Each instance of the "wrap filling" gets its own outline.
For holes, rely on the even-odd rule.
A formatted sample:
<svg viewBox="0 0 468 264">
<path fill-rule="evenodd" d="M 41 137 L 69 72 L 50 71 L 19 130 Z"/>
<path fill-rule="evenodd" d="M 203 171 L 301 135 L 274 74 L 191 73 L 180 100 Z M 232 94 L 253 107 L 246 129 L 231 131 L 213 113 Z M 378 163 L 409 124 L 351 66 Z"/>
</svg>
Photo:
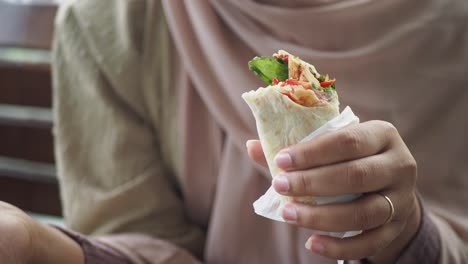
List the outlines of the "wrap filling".
<svg viewBox="0 0 468 264">
<path fill-rule="evenodd" d="M 302 106 L 307 107 L 319 106 L 325 104 L 330 103 L 337 98 L 335 87 L 335 79 L 331 79 L 328 74 L 324 75 L 318 73 L 314 66 L 302 60 L 298 57 L 294 56 L 283 50 L 280 50 L 271 57 L 256 57 L 249 62 L 249 68 L 266 83 L 274 88 L 294 102 Z"/>
</svg>

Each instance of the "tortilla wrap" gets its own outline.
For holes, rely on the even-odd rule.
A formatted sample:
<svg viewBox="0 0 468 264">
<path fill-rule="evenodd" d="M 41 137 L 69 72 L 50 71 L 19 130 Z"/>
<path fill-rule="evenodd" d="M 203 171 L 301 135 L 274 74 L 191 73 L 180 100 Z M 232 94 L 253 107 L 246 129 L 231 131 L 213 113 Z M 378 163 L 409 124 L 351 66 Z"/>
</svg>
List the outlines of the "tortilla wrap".
<svg viewBox="0 0 468 264">
<path fill-rule="evenodd" d="M 274 161 L 275 155 L 281 150 L 291 145 L 297 144 L 308 135 L 323 125 L 330 120 L 339 115 L 339 105 L 337 96 L 335 96 L 331 102 L 321 104 L 311 107 L 306 107 L 296 103 L 280 92 L 281 87 L 277 85 L 271 85 L 265 88 L 260 88 L 255 91 L 246 92 L 242 96 L 251 109 L 256 120 L 257 130 L 269 168 L 272 177 L 276 176 L 283 171 L 277 167 Z M 293 198 L 284 197 L 285 201 L 292 200 L 307 203 L 315 203 L 313 197 L 297 197 Z"/>
</svg>

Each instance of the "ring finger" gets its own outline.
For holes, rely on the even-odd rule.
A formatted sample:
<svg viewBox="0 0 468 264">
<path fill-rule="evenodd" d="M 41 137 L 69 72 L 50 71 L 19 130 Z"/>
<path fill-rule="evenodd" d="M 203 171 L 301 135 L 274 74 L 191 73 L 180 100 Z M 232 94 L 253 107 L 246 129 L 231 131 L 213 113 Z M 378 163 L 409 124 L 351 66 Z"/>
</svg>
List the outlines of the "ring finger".
<svg viewBox="0 0 468 264">
<path fill-rule="evenodd" d="M 331 232 L 342 232 L 354 230 L 369 230 L 385 224 L 391 215 L 391 208 L 387 200 L 381 194 L 367 194 L 352 202 L 324 205 L 317 205 L 313 206 L 300 203 L 289 203 L 284 206 L 282 212 L 282 216 L 287 222 L 310 229 Z"/>
</svg>

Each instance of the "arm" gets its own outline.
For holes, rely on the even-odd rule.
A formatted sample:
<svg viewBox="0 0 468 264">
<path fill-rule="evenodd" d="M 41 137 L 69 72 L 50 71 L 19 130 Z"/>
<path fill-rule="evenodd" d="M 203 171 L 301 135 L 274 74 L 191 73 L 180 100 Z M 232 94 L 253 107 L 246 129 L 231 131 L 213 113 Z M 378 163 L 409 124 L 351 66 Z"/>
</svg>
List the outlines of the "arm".
<svg viewBox="0 0 468 264">
<path fill-rule="evenodd" d="M 76 1 L 61 8 L 57 18 L 54 48 L 54 97 L 56 152 L 66 223 L 74 230 L 97 237 L 106 235 L 106 239 L 96 239 L 124 255 L 129 259 L 157 263 L 160 255 L 179 251 L 183 248 L 200 257 L 204 241 L 202 231 L 185 217 L 182 201 L 174 189 L 170 171 L 164 166 L 158 138 L 158 125 L 150 114 L 143 95 L 148 92 L 142 82 L 145 66 L 151 69 L 151 65 L 142 65 L 144 35 L 151 30 L 145 28 L 145 14 L 157 16 L 157 1 Z M 131 243 L 125 243 L 125 235 L 132 236 Z M 160 104 L 155 96 L 152 104 Z M 151 86 L 155 91 L 159 87 Z M 157 239 L 168 241 L 163 243 Z"/>
<path fill-rule="evenodd" d="M 68 238 L 62 233 L 48 226 L 35 221 L 30 217 L 19 209 L 7 203 L 0 202 L 0 263 L 38 264 L 44 264 L 48 263 L 53 264 L 57 263 L 84 264 L 84 258 L 83 253 L 78 244 Z"/>
<path fill-rule="evenodd" d="M 175 264 L 182 263 L 195 264 L 199 263 L 190 253 L 168 242 L 159 239 L 155 239 L 149 236 L 140 234 L 115 234 L 104 236 L 104 235 L 91 238 L 64 228 L 54 227 L 58 229 L 56 232 L 66 236 L 80 246 L 85 255 L 87 264 L 99 264 L 103 263 L 122 264 L 141 264 L 154 263 Z M 42 262 L 45 263 L 54 263 L 52 262 Z M 62 262 L 54 262 L 57 263 L 64 263 Z"/>
</svg>

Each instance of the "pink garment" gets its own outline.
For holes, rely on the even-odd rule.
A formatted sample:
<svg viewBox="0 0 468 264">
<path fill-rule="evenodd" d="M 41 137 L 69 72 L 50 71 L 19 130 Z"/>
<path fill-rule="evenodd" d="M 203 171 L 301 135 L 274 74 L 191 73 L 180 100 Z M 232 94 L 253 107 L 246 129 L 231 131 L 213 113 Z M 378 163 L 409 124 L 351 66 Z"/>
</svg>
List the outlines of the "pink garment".
<svg viewBox="0 0 468 264">
<path fill-rule="evenodd" d="M 209 263 L 225 263 L 234 260 L 238 263 L 334 263 L 334 261 L 311 254 L 304 249 L 304 244 L 311 231 L 267 220 L 255 215 L 250 205 L 269 187 L 271 177 L 266 171 L 257 169 L 245 155 L 245 140 L 257 137 L 253 116 L 239 95 L 262 84 L 249 70 L 246 63 L 255 55 L 269 55 L 279 49 L 285 49 L 316 65 L 323 72 L 330 72 L 338 79 L 337 86 L 342 105 L 350 105 L 363 120 L 378 119 L 390 121 L 397 127 L 418 161 L 421 175 L 419 186 L 429 200 L 436 199 L 457 209 L 456 219 L 465 227 L 468 216 L 467 209 L 459 206 L 468 200 L 467 194 L 453 193 L 452 188 L 468 189 L 468 181 L 460 179 L 468 170 L 462 158 L 468 156 L 465 144 L 458 144 L 466 132 L 450 129 L 462 121 L 448 118 L 447 114 L 468 111 L 465 73 L 468 60 L 466 46 L 450 46 L 460 29 L 453 26 L 452 18 L 458 16 L 464 18 L 462 10 L 457 13 L 457 5 L 466 9 L 465 1 L 426 1 L 422 4 L 411 1 L 335 1 L 330 4 L 312 1 L 310 5 L 303 3 L 298 7 L 287 7 L 250 0 L 177 1 L 165 0 L 163 4 L 170 28 L 186 71 L 185 80 L 179 83 L 184 109 L 182 113 L 183 152 L 184 168 L 180 179 L 189 215 L 196 222 L 208 227 L 205 260 Z M 459 180 L 459 186 L 451 186 L 450 179 Z M 460 232 L 466 234 L 468 228 L 460 228 Z M 434 155 L 435 150 L 444 155 Z"/>
<path fill-rule="evenodd" d="M 199 264 L 198 260 L 191 256 L 184 250 L 177 248 L 169 243 L 142 235 L 115 235 L 93 239 L 86 237 L 75 232 L 58 227 L 56 227 L 78 243 L 83 249 L 86 264 L 101 264 L 105 263 L 122 264 L 135 264 L 146 263 L 143 259 L 151 259 L 151 263 L 160 264 L 177 264 L 181 263 L 188 264 Z M 398 259 L 397 264 L 404 264 L 423 263 L 427 264 L 448 263 L 452 263 L 452 260 L 440 262 L 440 253 L 442 249 L 440 243 L 439 231 L 427 213 L 423 212 L 420 229 L 408 246 Z M 356 260 L 354 261 L 345 261 L 345 263 L 356 264 L 360 264 L 368 263 L 364 260 Z M 457 264 L 464 260 L 459 259 Z M 134 252 L 127 252 L 133 249 Z"/>
<path fill-rule="evenodd" d="M 92 213 L 86 215 L 95 221 L 77 221 L 81 230 L 99 236 L 92 238 L 62 230 L 82 245 L 88 264 L 111 263 L 154 264 L 199 262 L 183 248 L 195 252 L 204 245 L 203 263 L 337 263 L 308 253 L 303 246 L 311 231 L 264 219 L 254 214 L 251 205 L 270 185 L 271 178 L 267 170 L 254 165 L 245 154 L 245 140 L 257 137 L 253 116 L 240 96 L 245 91 L 255 89 L 262 84 L 247 68 L 247 63 L 254 55 L 270 55 L 281 47 L 316 65 L 320 71 L 329 72 L 338 79 L 337 86 L 342 106 L 350 105 L 362 120 L 381 119 L 394 123 L 419 163 L 419 189 L 426 202 L 420 230 L 398 260 L 398 264 L 423 263 L 467 263 L 467 253 L 460 238 L 468 239 L 468 213 L 466 208 L 468 183 L 466 136 L 468 99 L 466 70 L 468 66 L 468 4 L 467 0 L 385 1 L 357 0 L 199 0 L 195 1 L 161 0 L 177 50 L 175 60 L 184 62 L 184 70 L 176 73 L 176 88 L 180 90 L 182 148 L 184 167 L 177 182 L 181 187 L 188 216 L 206 230 L 207 242 L 196 249 L 193 244 L 202 240 L 198 227 L 195 232 L 178 233 L 183 213 L 179 206 L 182 202 L 169 190 L 163 177 L 142 177 L 130 168 L 144 158 L 159 159 L 153 156 L 154 131 L 133 118 L 145 114 L 147 105 L 136 98 L 147 96 L 133 86 L 140 81 L 138 55 L 129 39 L 139 39 L 142 20 L 125 24 L 160 2 L 142 1 L 126 6 L 127 1 L 69 1 L 70 4 L 87 6 L 62 13 L 62 20 L 67 22 L 60 35 L 61 41 L 56 51 L 58 83 L 63 85 L 57 106 L 58 120 L 59 155 L 66 155 L 60 164 L 69 178 L 64 179 L 67 194 L 68 210 L 77 219 L 84 213 L 82 207 L 73 206 L 70 200 L 88 201 Z M 114 179 L 108 171 L 127 170 L 126 179 L 134 177 L 146 185 L 141 200 L 134 189 L 112 201 L 98 198 L 115 194 Z M 156 216 L 151 215 L 142 223 L 138 217 L 126 220 L 133 208 L 156 201 L 173 209 Z M 107 136 L 98 129 L 116 130 L 112 137 L 118 144 L 103 146 L 104 152 L 126 153 L 112 160 L 100 153 L 101 145 L 82 143 L 87 132 L 88 143 Z M 109 22 L 120 25 L 109 32 L 102 30 Z M 88 155 L 108 162 L 105 168 L 94 159 L 87 160 Z M 110 228 L 108 222 L 118 218 L 121 224 Z M 89 33 L 86 29 L 89 21 L 97 23 Z M 83 186 L 100 191 L 84 193 Z M 110 113 L 99 117 L 96 108 Z M 85 225 L 94 222 L 100 232 Z M 149 73 L 154 65 L 142 64 Z M 101 14 L 107 7 L 114 12 Z M 92 120 L 95 130 L 87 129 Z M 107 126 L 94 123 L 110 121 Z M 164 226 L 173 228 L 167 234 Z M 132 226 L 123 226 L 133 219 Z M 165 198 L 151 200 L 145 197 Z M 104 65 L 107 75 L 101 72 Z"/>
</svg>

